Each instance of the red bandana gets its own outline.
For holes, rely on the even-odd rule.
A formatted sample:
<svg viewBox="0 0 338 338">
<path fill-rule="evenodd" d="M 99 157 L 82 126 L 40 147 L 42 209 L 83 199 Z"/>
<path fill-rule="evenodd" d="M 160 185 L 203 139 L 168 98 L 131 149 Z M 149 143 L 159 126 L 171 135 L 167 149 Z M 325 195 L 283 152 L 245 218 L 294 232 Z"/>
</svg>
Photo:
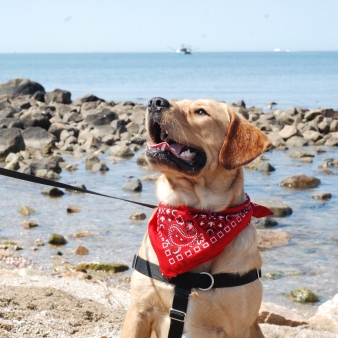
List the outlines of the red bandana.
<svg viewBox="0 0 338 338">
<path fill-rule="evenodd" d="M 250 223 L 252 216 L 258 218 L 273 215 L 272 211 L 265 207 L 252 203 L 247 195 L 246 202 L 238 206 L 233 207 L 220 212 L 201 211 L 181 205 L 175 209 L 161 203 L 149 222 L 148 231 L 151 243 L 158 258 L 160 268 L 164 276 L 170 278 L 182 273 L 189 271 L 202 264 L 218 256 L 233 239 Z"/>
</svg>

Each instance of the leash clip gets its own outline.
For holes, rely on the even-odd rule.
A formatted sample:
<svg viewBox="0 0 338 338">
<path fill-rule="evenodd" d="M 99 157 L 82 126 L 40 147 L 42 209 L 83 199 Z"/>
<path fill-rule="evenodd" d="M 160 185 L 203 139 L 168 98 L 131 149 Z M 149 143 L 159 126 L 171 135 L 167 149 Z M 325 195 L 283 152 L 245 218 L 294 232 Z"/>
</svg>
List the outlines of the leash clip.
<svg viewBox="0 0 338 338">
<path fill-rule="evenodd" d="M 214 283 L 214 279 L 213 275 L 207 272 L 202 272 L 199 274 L 204 274 L 208 275 L 211 279 L 211 283 L 209 287 L 205 288 L 198 288 L 202 291 L 207 291 L 211 289 L 213 287 Z"/>
</svg>

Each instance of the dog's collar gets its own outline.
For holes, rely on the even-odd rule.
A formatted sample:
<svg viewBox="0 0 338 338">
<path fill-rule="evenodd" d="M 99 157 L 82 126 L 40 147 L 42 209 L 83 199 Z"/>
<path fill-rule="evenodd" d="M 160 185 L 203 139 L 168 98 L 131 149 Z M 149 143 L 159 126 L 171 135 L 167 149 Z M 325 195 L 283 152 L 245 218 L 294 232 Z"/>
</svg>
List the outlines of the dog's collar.
<svg viewBox="0 0 338 338">
<path fill-rule="evenodd" d="M 160 268 L 164 276 L 170 278 L 192 270 L 198 266 L 211 260 L 223 252 L 226 246 L 250 223 L 252 216 L 259 218 L 273 214 L 268 208 L 255 204 L 251 202 L 249 196 L 247 196 L 246 202 L 240 205 L 218 212 L 202 211 L 181 205 L 175 208 L 165 205 L 161 203 L 149 222 L 148 226 L 148 230 L 150 241 L 159 261 Z"/>
</svg>

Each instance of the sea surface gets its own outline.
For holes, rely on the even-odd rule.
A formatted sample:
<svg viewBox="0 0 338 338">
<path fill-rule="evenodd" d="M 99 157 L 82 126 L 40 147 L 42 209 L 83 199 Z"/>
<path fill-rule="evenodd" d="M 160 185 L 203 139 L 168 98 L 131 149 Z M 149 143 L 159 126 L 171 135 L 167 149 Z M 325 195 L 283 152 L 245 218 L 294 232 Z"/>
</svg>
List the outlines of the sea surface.
<svg viewBox="0 0 338 338">
<path fill-rule="evenodd" d="M 143 102 L 154 96 L 162 96 L 168 98 L 190 98 L 209 97 L 230 102 L 243 99 L 249 106 L 262 107 L 272 101 L 278 102 L 277 107 L 299 106 L 305 108 L 328 107 L 338 108 L 338 53 L 198 53 L 188 56 L 172 54 L 26 54 L 0 55 L 0 81 L 4 82 L 17 77 L 25 77 L 41 83 L 48 92 L 58 87 L 71 91 L 73 99 L 91 92 L 107 100 L 127 100 Z M 274 231 L 287 231 L 291 237 L 290 245 L 263 251 L 263 273 L 277 273 L 276 279 L 262 278 L 264 286 L 264 300 L 303 310 L 310 315 L 318 306 L 295 304 L 285 295 L 296 287 L 307 287 L 319 295 L 321 303 L 333 297 L 338 291 L 338 169 L 331 168 L 335 175 L 323 175 L 317 165 L 327 158 L 338 159 L 338 148 L 324 148 L 327 152 L 315 156 L 312 164 L 302 163 L 289 157 L 288 151 L 274 150 L 265 155 L 276 170 L 268 175 L 255 171 L 244 170 L 246 191 L 252 199 L 271 199 L 285 202 L 293 208 L 293 215 L 279 219 Z M 117 262 L 131 265 L 133 255 L 137 251 L 147 226 L 147 221 L 136 221 L 129 219 L 132 213 L 142 211 L 149 217 L 153 210 L 124 202 L 90 195 L 68 193 L 59 198 L 50 198 L 41 194 L 42 186 L 0 176 L 0 240 L 13 240 L 24 248 L 19 254 L 32 260 L 50 272 L 58 261 L 52 258 L 58 251 L 63 253 L 62 259 L 75 264 L 84 261 Z M 108 153 L 101 156 L 110 170 L 103 174 L 85 171 L 84 159 L 77 160 L 67 154 L 63 156 L 67 162 L 78 163 L 78 170 L 74 172 L 61 171 L 61 182 L 73 184 L 85 184 L 87 188 L 101 193 L 157 205 L 154 182 L 144 180 L 142 193 L 125 192 L 121 185 L 134 178 L 140 178 L 154 173 L 136 166 L 137 152 L 132 159 L 110 163 Z M 299 174 L 314 175 L 322 181 L 316 189 L 302 190 L 292 190 L 283 188 L 277 184 L 285 177 Z M 65 246 L 59 247 L 47 245 L 48 237 L 54 232 L 63 234 L 69 240 Z M 328 201 L 316 200 L 310 197 L 317 192 L 330 192 L 333 198 Z M 22 216 L 18 211 L 23 204 L 34 208 L 37 212 L 30 216 Z M 89 256 L 77 256 L 73 253 L 78 244 L 89 248 Z M 37 221 L 39 227 L 27 230 L 22 227 L 23 220 Z M 29 249 L 38 237 L 47 244 L 34 252 Z M 74 238 L 72 234 L 84 230 L 93 231 L 92 237 Z M 66 208 L 71 205 L 81 208 L 81 212 L 67 215 Z M 315 153 L 315 148 L 307 147 Z"/>
<path fill-rule="evenodd" d="M 73 99 L 91 93 L 109 101 L 129 100 L 139 102 L 146 102 L 155 95 L 170 99 L 184 99 L 211 98 L 225 101 L 229 103 L 244 100 L 248 106 L 262 107 L 274 101 L 280 109 L 292 106 L 307 108 L 327 107 L 338 108 L 338 52 L 288 52 L 207 53 L 197 52 L 191 55 L 182 55 L 174 53 L 107 53 L 85 54 L 0 54 L 0 83 L 19 77 L 26 77 L 43 85 L 47 92 L 59 88 L 71 91 Z"/>
</svg>

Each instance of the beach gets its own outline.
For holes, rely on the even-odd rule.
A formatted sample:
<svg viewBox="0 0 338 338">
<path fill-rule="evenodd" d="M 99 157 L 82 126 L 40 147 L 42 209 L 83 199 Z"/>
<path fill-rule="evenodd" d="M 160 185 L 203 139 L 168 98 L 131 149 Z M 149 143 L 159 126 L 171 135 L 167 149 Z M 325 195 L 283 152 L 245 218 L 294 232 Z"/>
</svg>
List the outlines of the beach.
<svg viewBox="0 0 338 338">
<path fill-rule="evenodd" d="M 132 258 L 139 246 L 152 210 L 121 201 L 60 189 L 56 190 L 2 176 L 0 191 L 4 197 L 0 204 L 1 225 L 0 272 L 2 315 L 0 319 L 0 333 L 5 337 L 118 337 L 129 300 L 129 284 Z M 336 337 L 338 333 L 336 325 L 337 301 L 332 301 L 337 293 L 338 232 L 336 227 L 338 192 L 337 180 L 338 168 L 338 111 L 333 107 L 310 108 L 300 107 L 277 108 L 271 101 L 270 108 L 247 106 L 243 100 L 231 104 L 233 110 L 266 133 L 273 144 L 272 149 L 245 167 L 245 189 L 253 201 L 268 206 L 274 210 L 276 216 L 256 223 L 263 264 L 264 306 L 261 310 L 261 326 L 267 337 Z M 147 137 L 145 130 L 145 117 L 146 103 L 134 101 L 109 101 L 90 93 L 73 100 L 71 92 L 64 89 L 46 91 L 42 84 L 26 79 L 16 79 L 0 85 L 0 149 L 1 167 L 26 174 L 79 186 L 104 194 L 156 205 L 155 182 L 159 175 L 148 166 L 144 154 Z M 317 301 L 297 302 L 289 293 L 298 288 L 307 288 L 317 296 Z M 68 309 L 80 308 L 69 316 Z M 83 262 L 90 264 L 84 268 Z"/>
</svg>

